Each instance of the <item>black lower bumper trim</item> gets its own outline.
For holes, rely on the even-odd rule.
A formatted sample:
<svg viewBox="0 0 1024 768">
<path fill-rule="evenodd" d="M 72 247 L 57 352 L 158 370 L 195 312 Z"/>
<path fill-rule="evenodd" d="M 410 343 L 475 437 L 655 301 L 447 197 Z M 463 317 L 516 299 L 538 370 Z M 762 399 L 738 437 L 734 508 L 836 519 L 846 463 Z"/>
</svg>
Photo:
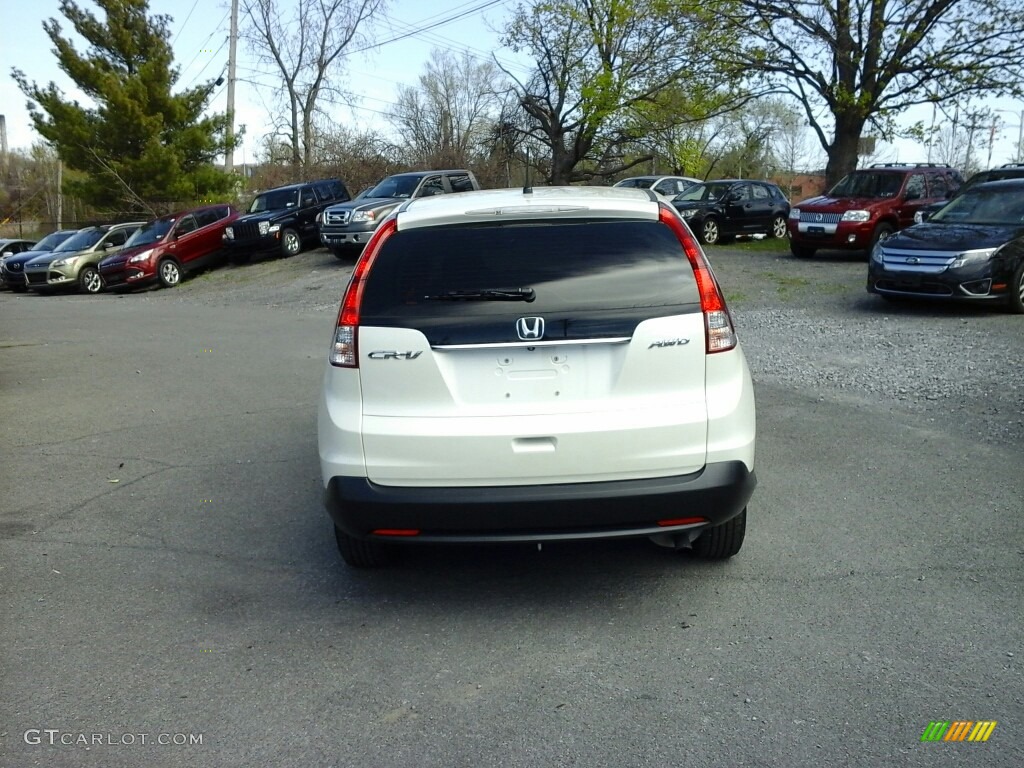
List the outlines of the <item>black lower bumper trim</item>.
<svg viewBox="0 0 1024 768">
<path fill-rule="evenodd" d="M 709 525 L 719 525 L 743 511 L 756 486 L 756 476 L 740 461 L 710 464 L 693 474 L 652 479 L 546 485 L 469 487 L 399 487 L 378 485 L 364 478 L 332 477 L 325 490 L 325 505 L 336 525 L 348 535 L 362 538 L 379 529 L 414 529 L 421 532 L 418 536 L 398 537 L 403 541 L 497 542 L 644 536 L 695 527 L 691 525 L 662 527 L 657 522 L 696 517 L 704 517 Z"/>
</svg>

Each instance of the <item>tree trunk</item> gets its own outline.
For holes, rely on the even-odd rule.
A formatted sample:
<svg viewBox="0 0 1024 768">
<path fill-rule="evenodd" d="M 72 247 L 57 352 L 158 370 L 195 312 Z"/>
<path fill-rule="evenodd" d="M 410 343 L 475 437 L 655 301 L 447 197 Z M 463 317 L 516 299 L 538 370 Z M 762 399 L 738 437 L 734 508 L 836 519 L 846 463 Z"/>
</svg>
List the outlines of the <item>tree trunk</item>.
<svg viewBox="0 0 1024 768">
<path fill-rule="evenodd" d="M 846 113 L 841 113 L 836 115 L 835 137 L 828 149 L 828 160 L 826 168 L 826 185 L 829 189 L 846 175 L 856 169 L 858 158 L 858 147 L 865 121 L 861 115 Z"/>
</svg>

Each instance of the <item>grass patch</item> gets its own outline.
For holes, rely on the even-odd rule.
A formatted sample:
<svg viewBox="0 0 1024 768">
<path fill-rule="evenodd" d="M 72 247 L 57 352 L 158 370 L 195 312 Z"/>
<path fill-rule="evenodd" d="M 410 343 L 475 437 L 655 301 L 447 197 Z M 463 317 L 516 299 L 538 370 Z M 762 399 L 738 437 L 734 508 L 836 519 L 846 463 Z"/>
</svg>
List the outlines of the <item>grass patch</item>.
<svg viewBox="0 0 1024 768">
<path fill-rule="evenodd" d="M 760 272 L 760 276 L 775 283 L 780 291 L 796 288 L 802 288 L 811 285 L 811 280 L 803 277 L 786 275 L 779 275 L 770 271 Z"/>
<path fill-rule="evenodd" d="M 784 238 L 779 239 L 767 238 L 756 239 L 748 237 L 743 237 L 727 244 L 722 244 L 722 248 L 743 253 L 763 253 L 781 256 L 789 254 L 789 240 Z M 719 246 L 704 246 L 713 250 Z"/>
</svg>

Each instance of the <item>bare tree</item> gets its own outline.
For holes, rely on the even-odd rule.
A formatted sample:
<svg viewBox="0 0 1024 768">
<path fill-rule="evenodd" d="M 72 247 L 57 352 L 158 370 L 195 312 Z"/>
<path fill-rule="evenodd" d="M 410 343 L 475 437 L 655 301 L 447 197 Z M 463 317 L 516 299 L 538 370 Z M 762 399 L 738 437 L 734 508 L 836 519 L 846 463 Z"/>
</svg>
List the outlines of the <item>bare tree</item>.
<svg viewBox="0 0 1024 768">
<path fill-rule="evenodd" d="M 716 66 L 709 51 L 728 44 L 715 20 L 719 3 L 690 0 L 668 3 L 663 0 L 549 0 L 519 7 L 506 27 L 504 42 L 515 51 L 531 55 L 535 62 L 532 76 L 520 80 L 507 71 L 529 120 L 524 132 L 544 146 L 549 154 L 549 183 L 560 184 L 612 176 L 651 159 L 651 155 L 624 156 L 647 131 L 638 115 L 643 115 L 651 123 L 663 121 L 669 112 L 657 109 L 659 96 L 674 83 L 685 81 L 688 104 L 675 112 L 679 120 L 702 119 L 719 108 L 736 82 L 727 78 Z"/>
<path fill-rule="evenodd" d="M 471 163 L 471 157 L 485 147 L 490 129 L 500 108 L 500 72 L 494 62 L 474 60 L 467 52 L 460 58 L 446 50 L 434 49 L 417 86 L 401 86 L 398 91 L 397 102 L 389 117 L 392 124 L 403 138 L 415 163 L 435 167 L 464 167 Z"/>
<path fill-rule="evenodd" d="M 971 95 L 1024 95 L 1024 58 L 1021 54 L 1021 41 L 1024 36 L 1024 3 L 1017 0 L 736 0 L 734 12 L 723 17 L 723 23 L 733 31 L 738 43 L 722 51 L 733 60 L 739 74 L 754 74 L 794 97 L 803 107 L 809 124 L 828 155 L 827 180 L 830 185 L 856 167 L 859 141 L 867 125 L 882 139 L 898 135 L 895 118 L 912 105 L 950 103 Z"/>
<path fill-rule="evenodd" d="M 242 0 L 242 6 L 249 23 L 245 38 L 262 63 L 273 65 L 281 76 L 284 88 L 282 96 L 287 108 L 287 122 L 277 129 L 290 143 L 292 165 L 307 169 L 314 160 L 317 109 L 322 98 L 337 90 L 328 80 L 328 75 L 338 75 L 344 55 L 350 47 L 366 43 L 365 30 L 377 12 L 383 9 L 388 0 L 297 0 L 289 13 L 284 8 L 283 0 Z"/>
</svg>

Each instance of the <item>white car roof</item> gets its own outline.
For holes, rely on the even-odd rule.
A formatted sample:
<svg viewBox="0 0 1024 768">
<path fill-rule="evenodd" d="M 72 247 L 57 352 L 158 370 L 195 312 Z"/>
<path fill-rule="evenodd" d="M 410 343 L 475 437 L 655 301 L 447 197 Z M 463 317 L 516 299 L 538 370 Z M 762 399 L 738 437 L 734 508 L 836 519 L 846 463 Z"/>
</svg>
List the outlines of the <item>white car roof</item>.
<svg viewBox="0 0 1024 768">
<path fill-rule="evenodd" d="M 399 230 L 421 227 L 504 220 L 550 218 L 556 219 L 589 218 L 620 218 L 658 220 L 659 205 L 648 190 L 609 187 L 570 186 L 566 187 L 534 187 L 529 193 L 520 188 L 496 189 L 442 195 L 412 200 L 399 208 L 397 225 Z"/>
</svg>

